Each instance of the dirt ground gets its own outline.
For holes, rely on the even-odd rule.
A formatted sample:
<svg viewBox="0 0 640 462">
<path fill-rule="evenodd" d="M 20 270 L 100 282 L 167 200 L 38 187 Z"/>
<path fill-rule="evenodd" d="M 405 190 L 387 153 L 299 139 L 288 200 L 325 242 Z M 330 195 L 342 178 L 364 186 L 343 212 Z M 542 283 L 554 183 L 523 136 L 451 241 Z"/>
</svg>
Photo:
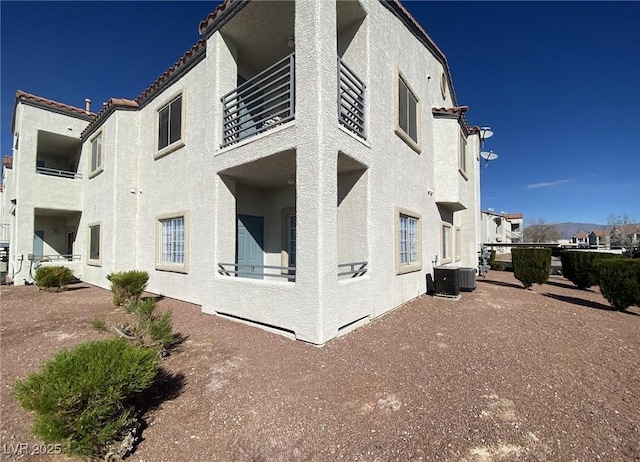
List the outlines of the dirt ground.
<svg viewBox="0 0 640 462">
<path fill-rule="evenodd" d="M 320 348 L 222 318 L 204 314 L 194 305 L 163 298 L 159 307 L 173 310 L 175 330 L 187 339 L 162 365 L 172 374 L 164 385 L 164 401 L 148 413 L 142 442 L 129 460 L 137 462 L 192 461 L 350 460 L 357 461 L 433 460 L 449 461 L 640 461 L 640 308 L 633 307 L 625 312 L 613 311 L 597 289 L 582 291 L 558 276 L 528 292 L 510 274 L 493 271 L 479 281 L 476 290 L 455 301 L 424 296 Z M 93 330 L 89 322 L 98 315 L 114 321 L 120 314 L 111 305 L 108 291 L 82 284 L 65 293 L 39 293 L 35 287 L 3 287 L 0 314 L 1 378 L 0 405 L 2 460 L 67 460 L 59 456 L 26 454 L 41 444 L 30 435 L 31 415 L 18 407 L 10 392 L 12 382 L 33 372 L 57 350 L 107 335 Z M 13 454 L 22 443 L 28 449 Z"/>
</svg>

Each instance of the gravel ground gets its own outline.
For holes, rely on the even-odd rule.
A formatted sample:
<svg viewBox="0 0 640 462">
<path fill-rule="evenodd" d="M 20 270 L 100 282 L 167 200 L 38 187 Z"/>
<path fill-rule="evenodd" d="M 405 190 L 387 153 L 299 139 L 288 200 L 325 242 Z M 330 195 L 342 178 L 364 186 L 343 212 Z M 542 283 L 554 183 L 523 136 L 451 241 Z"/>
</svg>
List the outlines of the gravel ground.
<svg viewBox="0 0 640 462">
<path fill-rule="evenodd" d="M 130 459 L 135 462 L 265 460 L 347 460 L 370 461 L 411 460 L 492 461 L 514 460 L 585 461 L 640 461 L 640 309 L 634 306 L 625 312 L 612 311 L 598 290 L 579 291 L 564 279 L 555 276 L 546 284 L 525 291 L 511 273 L 492 272 L 479 280 L 477 289 L 455 301 L 424 296 L 320 348 L 245 325 L 202 313 L 196 305 L 163 298 L 159 307 L 173 309 L 175 330 L 187 339 L 162 365 L 174 375 L 165 381 L 165 400 L 149 412 L 142 442 Z M 108 291 L 81 284 L 62 294 L 39 292 L 33 287 L 2 287 L 1 311 L 1 426 L 2 460 L 68 460 L 59 456 L 11 455 L 12 449 L 24 443 L 30 452 L 41 443 L 30 436 L 31 415 L 19 408 L 11 395 L 11 382 L 35 370 L 57 350 L 106 335 L 92 330 L 90 320 L 101 315 L 112 321 L 123 315 L 112 308 Z"/>
</svg>

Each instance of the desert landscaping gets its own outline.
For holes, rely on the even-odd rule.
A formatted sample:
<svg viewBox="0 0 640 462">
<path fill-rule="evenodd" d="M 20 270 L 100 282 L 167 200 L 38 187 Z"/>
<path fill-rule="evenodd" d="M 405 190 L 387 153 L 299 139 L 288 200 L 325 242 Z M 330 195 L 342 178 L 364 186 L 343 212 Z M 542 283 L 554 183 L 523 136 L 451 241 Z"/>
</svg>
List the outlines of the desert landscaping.
<svg viewBox="0 0 640 462">
<path fill-rule="evenodd" d="M 166 298 L 159 300 L 159 309 L 172 309 L 174 330 L 184 341 L 161 363 L 165 373 L 153 392 L 139 444 L 129 459 L 134 462 L 261 460 L 347 460 L 370 461 L 409 460 L 494 461 L 517 460 L 581 461 L 585 460 L 640 461 L 640 307 L 615 312 L 596 288 L 581 291 L 561 277 L 551 277 L 547 283 L 526 291 L 510 272 L 491 271 L 457 301 L 423 296 L 319 348 L 254 327 L 201 313 L 200 307 Z M 1 427 L 2 460 L 70 461 L 62 455 L 34 454 L 43 443 L 31 435 L 32 416 L 18 405 L 11 392 L 14 381 L 35 371 L 56 352 L 88 340 L 111 337 L 92 328 L 92 320 L 100 316 L 111 322 L 123 314 L 111 304 L 110 292 L 81 282 L 60 293 L 39 292 L 35 286 L 1 287 Z"/>
</svg>

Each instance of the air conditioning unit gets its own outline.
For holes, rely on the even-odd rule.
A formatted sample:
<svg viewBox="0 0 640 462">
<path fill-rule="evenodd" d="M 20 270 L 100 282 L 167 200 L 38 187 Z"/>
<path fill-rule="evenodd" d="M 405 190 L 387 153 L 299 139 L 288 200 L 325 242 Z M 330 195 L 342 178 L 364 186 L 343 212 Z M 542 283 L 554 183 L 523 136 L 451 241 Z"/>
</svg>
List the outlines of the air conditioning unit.
<svg viewBox="0 0 640 462">
<path fill-rule="evenodd" d="M 459 278 L 459 286 L 461 291 L 474 291 L 476 287 L 476 268 L 464 268 L 460 267 L 458 272 Z"/>
<path fill-rule="evenodd" d="M 436 267 L 434 269 L 435 295 L 441 295 L 455 297 L 459 295 L 460 291 L 458 267 Z"/>
</svg>

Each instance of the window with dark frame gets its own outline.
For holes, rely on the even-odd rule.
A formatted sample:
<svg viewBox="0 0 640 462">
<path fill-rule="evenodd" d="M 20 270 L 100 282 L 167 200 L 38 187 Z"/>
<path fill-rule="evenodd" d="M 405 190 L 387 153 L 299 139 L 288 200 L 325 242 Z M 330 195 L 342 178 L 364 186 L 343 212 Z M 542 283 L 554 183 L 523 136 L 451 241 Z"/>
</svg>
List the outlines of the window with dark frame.
<svg viewBox="0 0 640 462">
<path fill-rule="evenodd" d="M 417 124 L 417 109 L 418 103 L 417 99 L 401 76 L 398 80 L 398 126 L 416 143 L 418 143 Z"/>
<path fill-rule="evenodd" d="M 467 142 L 466 138 L 462 132 L 460 134 L 459 163 L 459 167 L 462 172 L 466 172 L 467 168 Z"/>
<path fill-rule="evenodd" d="M 100 245 L 101 225 L 95 225 L 90 227 L 90 235 L 89 258 L 91 260 L 100 260 Z"/>
<path fill-rule="evenodd" d="M 158 151 L 180 140 L 182 136 L 182 95 L 180 95 L 158 111 L 158 118 Z"/>
<path fill-rule="evenodd" d="M 102 167 L 102 133 L 101 133 L 91 141 L 91 172 L 94 172 Z"/>
</svg>

